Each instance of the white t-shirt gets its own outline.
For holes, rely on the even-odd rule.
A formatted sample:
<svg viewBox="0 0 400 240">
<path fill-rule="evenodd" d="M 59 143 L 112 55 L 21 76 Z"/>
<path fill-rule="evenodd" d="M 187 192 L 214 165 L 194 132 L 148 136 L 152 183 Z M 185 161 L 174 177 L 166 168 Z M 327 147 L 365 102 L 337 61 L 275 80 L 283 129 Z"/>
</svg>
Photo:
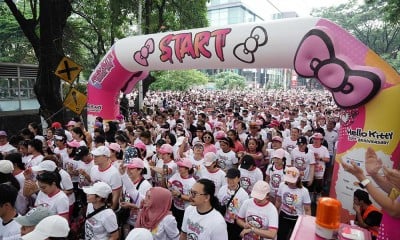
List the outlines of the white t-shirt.
<svg viewBox="0 0 400 240">
<path fill-rule="evenodd" d="M 61 169 L 60 169 L 59 173 L 61 177 L 61 186 L 62 190 L 73 190 L 73 184 L 71 178 L 71 177 L 65 170 Z M 71 194 L 67 195 L 69 199 L 69 205 L 71 206 L 75 201 L 75 194 L 72 192 Z"/>
<path fill-rule="evenodd" d="M 118 170 L 111 164 L 110 165 L 107 169 L 100 171 L 97 165 L 93 166 L 90 173 L 91 180 L 93 183 L 101 181 L 102 182 L 106 183 L 111 187 L 113 191 L 117 190 L 122 187 L 122 183 L 120 174 Z"/>
<path fill-rule="evenodd" d="M 305 187 L 292 189 L 287 184 L 283 183 L 281 183 L 277 195 L 282 198 L 281 199 L 282 204 L 281 205 L 280 210 L 289 215 L 293 216 L 297 216 L 304 215 L 305 211 L 304 210 L 304 205 L 308 205 L 311 204 L 311 201 L 308 190 Z"/>
<path fill-rule="evenodd" d="M 170 175 L 169 173 L 167 179 L 168 180 L 176 173 L 178 168 L 176 163 L 172 160 L 169 162 L 165 164 L 168 165 L 168 169 L 172 170 L 171 171 Z M 156 167 L 159 168 L 163 168 L 163 167 L 165 163 L 161 160 L 156 163 Z M 163 178 L 161 174 L 157 173 L 156 172 L 157 179 L 161 179 Z"/>
<path fill-rule="evenodd" d="M 335 145 L 338 140 L 338 133 L 334 130 L 330 131 L 325 130 L 325 134 L 324 139 L 327 141 L 328 145 L 328 150 L 330 155 L 333 156 L 335 148 Z"/>
<path fill-rule="evenodd" d="M 18 192 L 17 198 L 16 200 L 15 207 L 18 213 L 22 215 L 26 215 L 25 214 L 28 210 L 29 201 L 28 200 L 23 194 L 24 185 L 25 181 L 25 178 L 23 174 L 25 172 L 21 171 L 19 174 L 15 175 L 15 177 L 19 183 L 20 185 L 20 189 Z"/>
<path fill-rule="evenodd" d="M 315 160 L 314 154 L 310 149 L 307 154 L 305 152 L 301 152 L 298 148 L 295 148 L 292 152 L 291 154 L 293 162 L 294 167 L 296 167 L 302 175 L 302 181 L 310 181 L 310 165 L 314 165 L 316 163 Z"/>
<path fill-rule="evenodd" d="M 260 180 L 263 180 L 263 175 L 261 170 L 257 167 L 256 168 L 250 171 L 242 168 L 239 168 L 240 174 L 241 172 L 240 183 L 241 187 L 249 194 L 250 194 L 255 183 Z"/>
<path fill-rule="evenodd" d="M 223 170 L 226 171 L 231 168 L 234 166 L 232 165 L 238 164 L 238 159 L 236 156 L 235 151 L 234 153 L 231 149 L 229 152 L 223 152 L 221 149 L 217 151 L 218 166 Z"/>
<path fill-rule="evenodd" d="M 318 156 L 323 158 L 327 158 L 331 157 L 329 155 L 328 149 L 324 146 L 321 145 L 319 148 L 315 148 L 312 144 L 309 144 L 307 148 L 315 154 L 318 154 Z M 323 161 L 321 161 L 316 159 L 315 161 L 316 163 L 315 168 L 314 172 L 315 170 L 314 178 L 317 179 L 322 179 L 324 175 L 324 172 L 326 167 L 326 163 Z"/>
<path fill-rule="evenodd" d="M 8 142 L 5 144 L 0 146 L 0 153 L 3 152 L 8 154 L 9 153 L 13 152 L 17 152 L 17 149 Z"/>
<path fill-rule="evenodd" d="M 82 162 L 84 161 L 79 161 L 78 164 L 78 170 L 83 170 L 88 174 L 90 175 L 92 167 L 94 166 L 94 162 L 93 160 L 88 163 Z M 79 175 L 79 183 L 78 187 L 81 188 L 84 186 L 89 186 L 90 184 L 90 182 L 85 178 L 81 175 Z"/>
<path fill-rule="evenodd" d="M 224 218 L 226 222 L 230 223 L 234 223 L 236 217 L 242 205 L 245 200 L 249 199 L 249 196 L 245 190 L 241 187 L 237 190 L 237 191 L 229 205 L 228 207 L 227 205 L 226 212 Z M 236 192 L 228 189 L 228 185 L 223 185 L 220 189 L 217 195 L 217 199 L 218 198 L 221 205 L 225 206 L 231 198 L 231 196 Z"/>
<path fill-rule="evenodd" d="M 66 166 L 65 168 L 65 163 L 68 161 L 69 157 L 67 150 L 67 148 L 65 147 L 62 149 L 61 149 L 58 147 L 57 146 L 54 150 L 54 153 L 59 155 L 61 160 L 63 164 L 63 167 L 65 170 Z"/>
<path fill-rule="evenodd" d="M 282 145 L 282 148 L 288 152 L 291 153 L 292 150 L 297 147 L 297 140 L 293 140 L 289 137 L 290 138 L 284 138 Z"/>
<path fill-rule="evenodd" d="M 40 190 L 38 194 L 34 205 L 36 206 L 40 206 L 41 205 L 46 207 L 55 213 L 59 215 L 61 215 L 69 213 L 69 200 L 67 196 L 64 192 L 60 190 L 60 191 L 53 196 L 49 196 L 45 194 L 41 191 Z"/>
<path fill-rule="evenodd" d="M 0 217 L 0 239 L 5 240 L 19 240 L 21 239 L 21 235 L 20 228 L 21 230 L 21 225 L 14 220 L 14 219 L 10 222 L 4 225 L 3 226 L 3 221 Z"/>
<path fill-rule="evenodd" d="M 216 196 L 219 191 L 219 190 L 223 185 L 227 184 L 225 179 L 226 173 L 222 170 L 218 168 L 215 172 L 212 172 L 208 171 L 204 166 L 204 168 L 201 172 L 201 178 L 205 178 L 210 180 L 214 182 L 215 186 L 215 194 Z"/>
<path fill-rule="evenodd" d="M 185 211 L 182 226 L 182 231 L 187 234 L 187 239 L 206 240 L 227 240 L 228 236 L 226 222 L 222 216 L 217 210 L 213 209 L 209 212 L 202 214 L 200 214 L 195 206 L 188 206 Z"/>
<path fill-rule="evenodd" d="M 270 202 L 265 205 L 258 205 L 252 197 L 244 202 L 238 214 L 238 217 L 253 227 L 260 228 L 265 230 L 272 229 L 278 229 L 278 224 L 279 220 L 278 216 L 278 212 L 275 206 Z M 244 236 L 243 240 L 252 240 L 254 239 L 267 240 L 267 238 L 258 238 L 258 236 L 253 234 L 254 233 L 249 233 Z"/>
<path fill-rule="evenodd" d="M 41 163 L 44 157 L 43 155 L 38 155 L 34 157 L 32 156 L 34 155 L 30 155 L 31 158 L 27 160 L 27 162 L 25 166 L 27 168 L 31 168 L 31 167 L 39 165 L 39 163 Z"/>
<path fill-rule="evenodd" d="M 85 240 L 101 240 L 109 238 L 110 234 L 118 230 L 117 218 L 113 210 L 108 208 L 101 211 L 85 221 Z M 90 202 L 87 208 L 87 215 L 94 211 L 93 206 Z"/>
<path fill-rule="evenodd" d="M 199 160 L 195 160 L 193 156 L 194 155 L 189 155 L 189 159 L 191 162 L 193 166 L 194 172 L 193 176 L 195 180 L 196 180 L 200 179 L 201 175 L 201 171 L 207 170 L 204 167 L 204 158 L 203 158 Z"/>
<path fill-rule="evenodd" d="M 196 180 L 192 177 L 184 178 L 183 179 L 179 173 L 175 173 L 168 181 L 171 185 L 171 189 L 175 190 L 181 193 L 181 194 L 188 195 L 192 187 L 196 182 Z M 187 201 L 185 201 L 180 198 L 174 197 L 173 199 L 173 203 L 176 208 L 180 210 L 184 210 L 184 209 L 191 204 Z"/>
<path fill-rule="evenodd" d="M 285 174 L 284 172 L 284 168 L 278 169 L 274 164 L 270 164 L 267 169 L 266 171 L 266 175 L 269 176 L 270 181 L 269 179 L 270 190 L 271 188 L 269 195 L 273 197 L 275 197 L 278 191 L 280 185 L 283 180 Z"/>
<path fill-rule="evenodd" d="M 154 240 L 178 240 L 179 238 L 179 231 L 177 227 L 177 223 L 175 218 L 174 216 L 169 214 L 170 215 L 166 215 L 158 224 L 157 227 L 151 230 L 152 235 Z"/>
</svg>

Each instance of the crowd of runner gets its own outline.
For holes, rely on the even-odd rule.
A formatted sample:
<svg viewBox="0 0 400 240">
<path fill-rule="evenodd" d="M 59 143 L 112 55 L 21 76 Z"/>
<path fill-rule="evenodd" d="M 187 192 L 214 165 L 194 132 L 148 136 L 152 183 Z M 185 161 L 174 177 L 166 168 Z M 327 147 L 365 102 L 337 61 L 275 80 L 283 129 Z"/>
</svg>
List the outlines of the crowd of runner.
<svg viewBox="0 0 400 240">
<path fill-rule="evenodd" d="M 0 206 L 8 202 L 9 207 L 3 210 L 1 206 L 0 239 L 44 239 L 50 237 L 66 237 L 64 233 L 68 231 L 68 239 L 271 239 L 289 239 L 298 216 L 306 214 L 311 215 L 311 206 L 320 197 L 328 194 L 340 122 L 340 109 L 336 107 L 330 93 L 323 91 L 277 90 L 261 91 L 217 91 L 192 90 L 185 92 L 149 92 L 144 100 L 143 112 L 130 112 L 128 116 L 119 115 L 115 121 L 107 121 L 98 116 L 94 125 L 87 130 L 78 117 L 61 123 L 55 121 L 44 133 L 38 123 L 30 123 L 16 135 L 9 135 L 6 129 L 0 131 L 0 151 L 2 155 L 0 163 L 0 183 L 10 183 L 1 186 Z M 49 221 L 44 227 L 39 224 L 42 219 Z"/>
</svg>

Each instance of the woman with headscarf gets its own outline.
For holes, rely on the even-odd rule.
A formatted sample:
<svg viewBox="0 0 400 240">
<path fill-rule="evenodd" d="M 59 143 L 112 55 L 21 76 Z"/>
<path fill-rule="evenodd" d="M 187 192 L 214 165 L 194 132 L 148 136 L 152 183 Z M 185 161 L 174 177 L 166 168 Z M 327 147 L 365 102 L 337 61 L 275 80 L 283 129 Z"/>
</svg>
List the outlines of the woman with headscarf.
<svg viewBox="0 0 400 240">
<path fill-rule="evenodd" d="M 166 240 L 179 239 L 179 231 L 177 227 L 177 223 L 175 218 L 170 211 L 172 200 L 172 195 L 170 191 L 166 189 L 159 187 L 153 187 L 148 191 L 144 200 L 142 209 L 139 213 L 135 226 L 135 228 L 145 228 L 151 231 L 153 236 L 154 240 Z"/>
</svg>

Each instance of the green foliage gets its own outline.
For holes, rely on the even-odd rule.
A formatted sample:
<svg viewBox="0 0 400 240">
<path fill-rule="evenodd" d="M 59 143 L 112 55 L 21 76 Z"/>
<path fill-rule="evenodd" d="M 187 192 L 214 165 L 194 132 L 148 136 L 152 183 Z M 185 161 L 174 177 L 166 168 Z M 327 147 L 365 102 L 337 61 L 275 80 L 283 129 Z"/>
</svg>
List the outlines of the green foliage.
<svg viewBox="0 0 400 240">
<path fill-rule="evenodd" d="M 329 19 L 338 24 L 345 29 L 387 61 L 392 64 L 397 64 L 392 66 L 398 71 L 400 71 L 400 65 L 395 60 L 397 57 L 400 46 L 400 25 L 390 23 L 386 18 L 386 5 L 380 3 L 381 1 L 372 2 L 369 4 L 365 4 L 357 5 L 357 0 L 353 0 L 335 7 L 316 9 L 313 10 L 312 15 Z"/>
<path fill-rule="evenodd" d="M 236 73 L 228 71 L 225 72 L 222 72 L 215 75 L 214 77 L 217 89 L 226 90 L 233 90 L 244 89 L 246 85 L 246 78 Z"/>
<path fill-rule="evenodd" d="M 12 15 L 6 4 L 0 2 L 0 62 L 25 63 L 37 63 L 33 50 L 29 42 L 25 37 L 19 25 L 15 20 L 14 16 Z M 21 3 L 18 4 L 21 5 Z"/>
<path fill-rule="evenodd" d="M 201 85 L 205 85 L 208 81 L 208 76 L 205 74 L 197 70 L 179 70 L 175 71 L 158 71 L 152 72 L 152 76 L 158 80 L 151 84 L 150 89 L 155 90 L 159 90 L 163 91 L 168 90 L 181 91 L 185 91 L 193 87 Z"/>
<path fill-rule="evenodd" d="M 366 0 L 365 3 L 373 5 L 378 4 L 382 6 L 384 6 L 385 18 L 394 24 L 399 24 L 400 22 L 400 0 Z"/>
</svg>

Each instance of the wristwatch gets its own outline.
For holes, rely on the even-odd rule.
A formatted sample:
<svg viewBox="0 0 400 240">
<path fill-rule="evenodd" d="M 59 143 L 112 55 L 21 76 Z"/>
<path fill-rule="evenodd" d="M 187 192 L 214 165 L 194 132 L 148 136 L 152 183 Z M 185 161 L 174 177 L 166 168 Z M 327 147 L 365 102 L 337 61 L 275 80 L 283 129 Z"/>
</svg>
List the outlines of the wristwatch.
<svg viewBox="0 0 400 240">
<path fill-rule="evenodd" d="M 370 183 L 370 180 L 366 178 L 367 179 L 365 179 L 360 182 L 359 181 L 359 186 L 364 189 L 365 189 L 368 184 Z"/>
</svg>

